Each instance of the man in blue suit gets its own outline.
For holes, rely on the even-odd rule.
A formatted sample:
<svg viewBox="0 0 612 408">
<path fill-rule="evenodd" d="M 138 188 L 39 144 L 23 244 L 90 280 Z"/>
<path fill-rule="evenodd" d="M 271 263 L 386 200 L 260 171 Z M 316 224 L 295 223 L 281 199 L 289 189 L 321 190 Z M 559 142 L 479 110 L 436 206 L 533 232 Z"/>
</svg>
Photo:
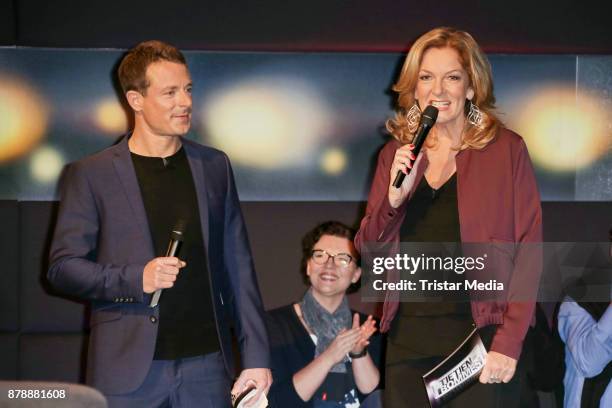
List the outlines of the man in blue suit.
<svg viewBox="0 0 612 408">
<path fill-rule="evenodd" d="M 70 165 L 61 189 L 61 203 L 50 255 L 49 280 L 58 290 L 92 301 L 87 376 L 88 383 L 102 391 L 112 407 L 189 407 L 194 406 L 229 407 L 231 382 L 234 372 L 229 324 L 233 321 L 241 353 L 243 370 L 231 389 L 233 395 L 251 384 L 266 393 L 272 381 L 269 365 L 268 342 L 262 316 L 263 310 L 244 223 L 229 161 L 224 153 L 182 138 L 190 129 L 192 104 L 190 75 L 183 55 L 176 48 L 158 41 L 147 41 L 130 50 L 121 63 L 118 76 L 127 100 L 135 115 L 134 130 L 114 146 Z M 171 232 L 179 219 L 184 228 L 184 242 L 177 257 L 164 257 Z M 152 293 L 163 290 L 158 306 L 150 307 Z"/>
</svg>

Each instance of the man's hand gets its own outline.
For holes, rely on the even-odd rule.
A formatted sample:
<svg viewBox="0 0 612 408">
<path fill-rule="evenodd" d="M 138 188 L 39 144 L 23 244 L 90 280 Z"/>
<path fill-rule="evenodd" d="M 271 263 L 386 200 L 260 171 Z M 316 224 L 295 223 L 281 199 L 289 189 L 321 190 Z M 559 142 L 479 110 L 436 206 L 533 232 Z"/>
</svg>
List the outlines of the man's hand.
<svg viewBox="0 0 612 408">
<path fill-rule="evenodd" d="M 249 369 L 244 369 L 234 384 L 231 393 L 233 395 L 238 395 L 251 384 L 257 388 L 257 392 L 253 398 L 246 404 L 246 407 L 250 407 L 258 401 L 262 392 L 267 394 L 272 383 L 272 377 L 270 369 L 264 368 L 253 368 Z"/>
<path fill-rule="evenodd" d="M 491 383 L 501 383 L 499 382 L 507 383 L 511 380 L 516 370 L 517 360 L 494 351 L 489 351 L 487 355 L 485 365 L 479 379 L 482 384 Z"/>
<path fill-rule="evenodd" d="M 158 257 L 147 263 L 143 271 L 143 293 L 154 293 L 158 289 L 164 289 L 171 288 L 176 280 L 180 268 L 186 267 L 186 263 L 175 257 Z"/>
</svg>

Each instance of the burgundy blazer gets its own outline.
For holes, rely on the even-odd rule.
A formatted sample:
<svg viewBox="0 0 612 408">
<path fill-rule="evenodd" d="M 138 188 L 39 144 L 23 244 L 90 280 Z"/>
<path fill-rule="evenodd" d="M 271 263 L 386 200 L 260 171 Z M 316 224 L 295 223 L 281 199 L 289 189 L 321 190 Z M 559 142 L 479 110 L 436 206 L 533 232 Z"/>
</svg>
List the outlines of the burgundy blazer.
<svg viewBox="0 0 612 408">
<path fill-rule="evenodd" d="M 462 242 L 477 243 L 501 242 L 516 243 L 542 243 L 542 222 L 540 198 L 531 162 L 523 138 L 508 129 L 501 129 L 494 141 L 481 150 L 466 149 L 456 155 L 458 207 Z M 361 251 L 367 242 L 398 242 L 400 229 L 406 214 L 407 203 L 418 185 L 428 165 L 427 156 L 423 157 L 406 181 L 412 183 L 412 189 L 407 200 L 398 208 L 392 208 L 387 197 L 391 164 L 396 150 L 402 145 L 396 140 L 390 140 L 380 152 L 366 211 L 355 240 L 356 248 Z M 523 341 L 530 323 L 534 320 L 535 294 L 532 300 L 487 302 L 472 300 L 471 309 L 474 320 L 478 328 L 495 323 L 498 327 L 490 349 L 516 359 L 520 356 Z M 514 266 L 510 272 L 512 284 L 537 288 L 541 272 L 541 257 L 530 254 L 519 246 L 513 257 Z M 399 292 L 389 290 L 383 309 L 380 330 L 387 331 L 398 309 Z"/>
</svg>

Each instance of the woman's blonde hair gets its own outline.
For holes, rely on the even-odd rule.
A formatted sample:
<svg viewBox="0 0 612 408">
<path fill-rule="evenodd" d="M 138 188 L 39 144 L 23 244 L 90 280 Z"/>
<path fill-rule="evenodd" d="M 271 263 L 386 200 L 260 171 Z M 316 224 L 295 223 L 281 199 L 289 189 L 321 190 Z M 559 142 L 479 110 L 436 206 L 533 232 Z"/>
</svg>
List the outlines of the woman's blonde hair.
<svg viewBox="0 0 612 408">
<path fill-rule="evenodd" d="M 386 120 L 386 129 L 398 140 L 403 144 L 412 142 L 416 129 L 408 124 L 407 112 L 416 103 L 414 95 L 418 79 L 419 70 L 424 53 L 431 48 L 440 48 L 449 47 L 457 51 L 463 69 L 467 72 L 469 79 L 469 85 L 474 91 L 473 103 L 478 106 L 483 115 L 483 121 L 481 126 L 477 127 L 467 123 L 460 149 L 482 149 L 494 139 L 498 130 L 502 125 L 500 120 L 494 115 L 495 107 L 491 69 L 489 62 L 482 50 L 470 34 L 464 31 L 446 27 L 440 27 L 432 30 L 418 38 L 411 48 L 405 60 L 398 80 L 392 89 L 398 93 L 398 109 L 393 119 Z"/>
</svg>

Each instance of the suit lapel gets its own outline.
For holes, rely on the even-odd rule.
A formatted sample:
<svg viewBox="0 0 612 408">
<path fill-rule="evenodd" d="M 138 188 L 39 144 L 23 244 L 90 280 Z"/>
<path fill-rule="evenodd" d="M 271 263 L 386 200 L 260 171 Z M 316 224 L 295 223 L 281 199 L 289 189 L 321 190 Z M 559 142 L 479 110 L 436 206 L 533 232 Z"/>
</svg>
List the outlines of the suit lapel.
<svg viewBox="0 0 612 408">
<path fill-rule="evenodd" d="M 149 226 L 138 182 L 128 146 L 128 136 L 125 136 L 122 141 L 117 144 L 114 149 L 113 164 L 123 187 L 134 216 L 134 218 L 146 240 L 148 241 L 151 255 L 154 254 L 153 244 Z"/>
<path fill-rule="evenodd" d="M 209 249 L 209 221 L 208 202 L 206 180 L 204 176 L 205 166 L 201 156 L 191 141 L 184 139 L 182 140 L 191 170 L 196 192 L 200 217 L 201 227 L 205 248 Z"/>
</svg>

